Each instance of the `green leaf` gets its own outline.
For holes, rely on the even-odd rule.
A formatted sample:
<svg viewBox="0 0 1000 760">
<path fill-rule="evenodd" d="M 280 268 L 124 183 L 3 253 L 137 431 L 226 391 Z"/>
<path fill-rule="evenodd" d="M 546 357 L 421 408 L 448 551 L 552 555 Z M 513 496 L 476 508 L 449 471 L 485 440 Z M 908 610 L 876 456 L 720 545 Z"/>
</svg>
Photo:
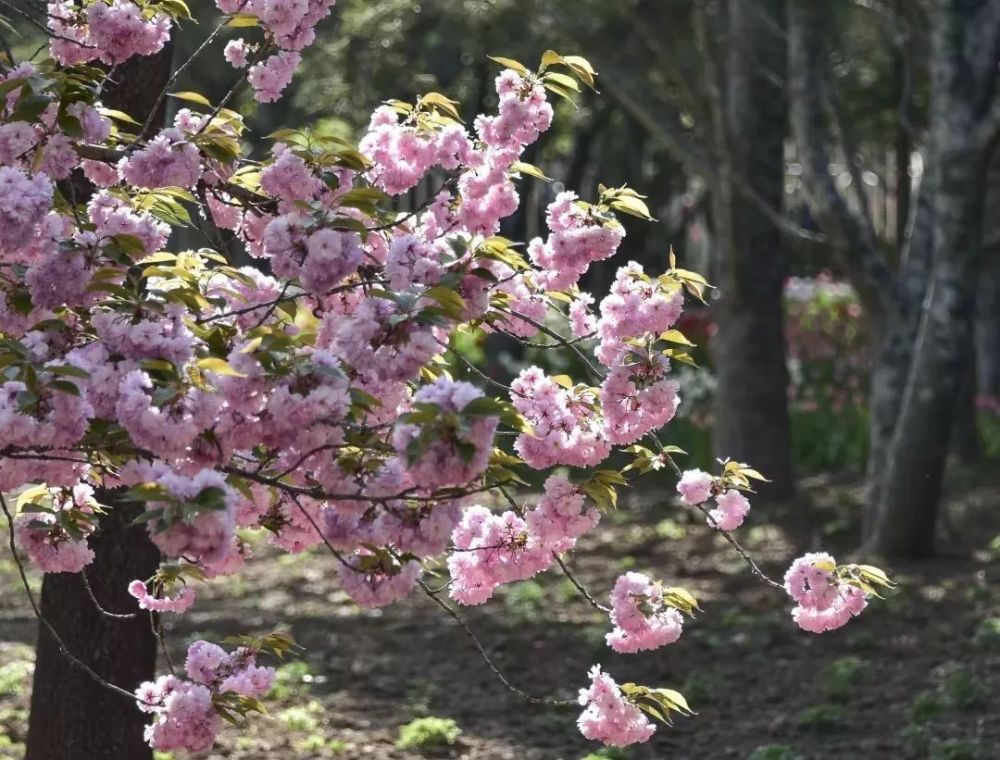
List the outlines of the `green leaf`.
<svg viewBox="0 0 1000 760">
<path fill-rule="evenodd" d="M 462 122 L 461 116 L 455 106 L 458 105 L 458 101 L 453 100 L 438 92 L 430 92 L 423 95 L 418 102 L 418 107 L 427 106 L 431 106 L 445 113 L 457 121 Z"/>
<path fill-rule="evenodd" d="M 489 59 L 505 67 L 516 71 L 523 76 L 530 73 L 528 68 L 516 60 L 499 56 L 488 56 Z"/>
<path fill-rule="evenodd" d="M 431 299 L 440 304 L 445 313 L 455 319 L 461 319 L 461 317 L 466 305 L 464 299 L 455 291 L 442 285 L 437 285 L 424 292 L 423 296 Z"/>
<path fill-rule="evenodd" d="M 540 71 L 543 71 L 552 65 L 555 65 L 563 62 L 563 57 L 553 50 L 546 50 L 542 57 L 541 62 Z"/>
<path fill-rule="evenodd" d="M 259 20 L 257 16 L 245 13 L 234 13 L 225 26 L 237 29 L 238 28 L 255 27 L 259 25 Z"/>
<path fill-rule="evenodd" d="M 113 109 L 109 109 L 101 106 L 98 110 L 104 116 L 116 121 L 118 121 L 138 126 L 142 126 L 139 122 L 123 111 Z"/>
<path fill-rule="evenodd" d="M 511 171 L 522 174 L 525 174 L 547 182 L 553 181 L 552 179 L 544 174 L 541 169 L 534 165 L 526 162 L 516 161 L 511 166 Z"/>
<path fill-rule="evenodd" d="M 60 392 L 79 397 L 81 396 L 81 390 L 76 384 L 67 380 L 53 380 L 48 383 L 48 387 Z"/>
<path fill-rule="evenodd" d="M 663 600 L 665 604 L 680 610 L 689 615 L 693 614 L 693 611 L 699 609 L 696 598 L 689 592 L 685 589 L 680 587 L 671 587 L 662 589 Z"/>
<path fill-rule="evenodd" d="M 663 688 L 652 690 L 672 707 L 670 708 L 686 714 L 694 714 L 684 697 L 679 691 Z"/>
<path fill-rule="evenodd" d="M 687 346 L 692 347 L 696 345 L 689 340 L 678 330 L 672 329 L 660 334 L 659 339 L 662 340 Z"/>
<path fill-rule="evenodd" d="M 499 416 L 505 411 L 505 407 L 503 403 L 497 399 L 486 397 L 481 397 L 473 400 L 460 410 L 460 414 L 468 416 Z"/>
<path fill-rule="evenodd" d="M 576 79 L 564 74 L 556 72 L 549 72 L 543 77 L 547 81 L 554 82 L 564 88 L 579 93 L 580 89 Z"/>
<path fill-rule="evenodd" d="M 0 83 L 0 96 L 4 96 L 16 89 L 28 83 L 28 79 L 23 77 L 12 78 Z"/>
<path fill-rule="evenodd" d="M 570 68 L 577 77 L 589 87 L 595 89 L 595 80 L 597 73 L 587 59 L 580 56 L 572 55 L 567 56 L 562 56 L 562 63 Z"/>
<path fill-rule="evenodd" d="M 581 486 L 581 490 L 589 496 L 594 501 L 598 508 L 605 511 L 616 508 L 617 504 L 617 492 L 614 487 L 606 483 L 595 480 L 591 480 Z"/>
<path fill-rule="evenodd" d="M 150 501 L 165 501 L 170 499 L 170 494 L 165 487 L 157 483 L 151 482 L 145 482 L 131 487 L 123 494 L 119 498 L 125 501 L 137 501 L 141 502 Z"/>
<path fill-rule="evenodd" d="M 190 9 L 186 3 L 182 0 L 159 0 L 159 6 L 169 15 L 175 19 L 184 20 L 190 20 L 193 18 L 191 14 Z"/>
<path fill-rule="evenodd" d="M 140 361 L 140 367 L 145 370 L 150 371 L 157 371 L 166 372 L 172 375 L 176 375 L 176 368 L 174 364 L 167 360 L 157 359 L 149 359 Z"/>
<path fill-rule="evenodd" d="M 36 500 L 49 495 L 49 488 L 45 485 L 38 485 L 27 489 L 19 494 L 15 503 L 18 510 L 22 510 L 24 505 L 35 502 Z"/>
<path fill-rule="evenodd" d="M 86 379 L 90 378 L 90 373 L 81 368 L 70 365 L 56 365 L 46 367 L 45 370 L 51 374 Z"/>
<path fill-rule="evenodd" d="M 227 362 L 223 359 L 215 357 L 206 357 L 195 362 L 195 366 L 202 370 L 225 376 L 238 377 L 245 377 L 247 376 L 237 371 Z"/>
<path fill-rule="evenodd" d="M 848 567 L 855 571 L 866 581 L 888 588 L 896 587 L 896 583 L 891 580 L 884 571 L 877 567 L 869 565 L 852 565 Z"/>
<path fill-rule="evenodd" d="M 653 221 L 653 218 L 646 203 L 638 197 L 630 196 L 622 196 L 617 198 L 610 203 L 610 207 L 614 210 L 622 212 L 647 221 Z"/>
</svg>

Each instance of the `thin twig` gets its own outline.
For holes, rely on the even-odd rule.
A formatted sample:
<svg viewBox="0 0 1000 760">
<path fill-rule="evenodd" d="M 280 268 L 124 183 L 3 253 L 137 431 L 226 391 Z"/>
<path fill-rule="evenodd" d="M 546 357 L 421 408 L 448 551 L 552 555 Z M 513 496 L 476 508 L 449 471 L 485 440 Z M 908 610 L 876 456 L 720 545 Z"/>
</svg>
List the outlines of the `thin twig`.
<svg viewBox="0 0 1000 760">
<path fill-rule="evenodd" d="M 203 41 L 199 47 L 181 65 L 176 68 L 159 93 L 142 128 L 133 144 L 133 148 L 148 138 L 150 130 L 152 129 L 156 114 L 171 88 L 181 74 L 188 69 L 195 60 L 215 39 L 228 24 L 229 17 L 223 19 Z"/>
<path fill-rule="evenodd" d="M 439 598 L 423 580 L 418 579 L 417 583 L 429 598 L 449 615 L 463 630 L 479 652 L 486 665 L 502 684 L 507 689 L 529 703 L 560 707 L 566 707 L 577 706 L 578 702 L 540 697 L 531 695 L 511 683 L 495 664 L 476 635 L 468 625 L 454 609 Z"/>
<path fill-rule="evenodd" d="M 422 580 L 418 578 L 417 582 L 426 595 L 447 613 L 465 632 L 477 649 L 488 667 L 506 688 L 520 697 L 533 704 L 541 704 L 560 707 L 567 706 L 575 706 L 577 702 L 537 697 L 533 696 L 514 686 L 498 668 L 488 654 L 477 636 L 458 614 L 446 603 L 436 595 L 446 588 L 447 584 L 437 591 L 433 590 Z M 297 498 L 293 497 L 293 501 L 310 523 L 331 553 L 343 564 L 353 570 L 357 571 L 331 544 L 312 516 L 299 502 Z"/>
<path fill-rule="evenodd" d="M 595 608 L 604 613 L 611 613 L 610 608 L 598 602 L 578 580 L 573 574 L 559 555 L 555 551 L 551 554 L 560 567 L 562 571 L 587 601 Z"/>
<path fill-rule="evenodd" d="M 82 569 L 79 574 L 81 578 L 88 595 L 99 613 L 107 617 L 117 619 L 132 619 L 138 616 L 138 613 L 117 613 L 111 612 L 103 608 L 103 607 L 97 599 L 87 577 L 85 569 Z"/>
<path fill-rule="evenodd" d="M 591 372 L 599 378 L 602 378 L 602 374 L 589 360 L 575 344 L 574 342 L 565 338 L 538 321 L 513 309 L 506 309 L 498 307 L 498 311 L 509 315 L 526 322 L 555 340 L 562 346 L 571 348 L 578 357 Z"/>
<path fill-rule="evenodd" d="M 162 626 L 162 620 L 150 609 L 149 615 L 151 630 L 158 641 L 168 667 L 172 675 L 176 675 L 176 670 L 166 644 L 165 637 Z"/>
<path fill-rule="evenodd" d="M 784 590 L 784 585 L 776 581 L 766 574 L 738 541 L 732 535 L 730 531 L 720 529 L 705 507 L 699 504 L 695 507 L 706 516 L 711 526 L 717 529 L 724 538 L 737 552 L 741 556 L 755 576 L 773 588 Z M 649 435 L 656 446 L 678 477 L 682 477 L 682 472 L 677 464 L 665 450 L 664 446 L 654 434 Z"/>
</svg>

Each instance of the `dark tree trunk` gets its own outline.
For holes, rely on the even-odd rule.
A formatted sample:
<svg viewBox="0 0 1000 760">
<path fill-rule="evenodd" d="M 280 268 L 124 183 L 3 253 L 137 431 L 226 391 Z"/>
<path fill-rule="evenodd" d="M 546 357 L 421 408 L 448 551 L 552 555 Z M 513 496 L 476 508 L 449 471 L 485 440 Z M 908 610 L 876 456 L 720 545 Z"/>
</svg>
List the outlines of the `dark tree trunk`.
<svg viewBox="0 0 1000 760">
<path fill-rule="evenodd" d="M 983 398 L 1000 398 L 1000 150 L 994 149 L 988 174 L 985 217 L 983 266 L 978 289 L 976 326 L 977 392 Z"/>
<path fill-rule="evenodd" d="M 716 278 L 720 297 L 713 309 L 719 328 L 712 344 L 718 381 L 713 446 L 717 455 L 751 463 L 772 481 L 760 490 L 767 499 L 786 500 L 793 492 L 789 415 L 787 401 L 788 379 L 783 324 L 782 292 L 787 269 L 782 232 L 742 193 L 734 191 L 735 182 L 746 181 L 761 200 L 780 212 L 783 198 L 784 155 L 783 150 L 786 127 L 786 101 L 782 89 L 768 75 L 783 69 L 785 57 L 784 36 L 768 24 L 783 18 L 783 3 L 778 0 L 737 0 L 729 4 L 728 56 L 723 107 L 725 132 L 719 139 L 729 148 L 713 192 L 716 251 Z"/>
<path fill-rule="evenodd" d="M 789 0 L 789 79 L 793 130 L 802 160 L 808 196 L 821 225 L 842 252 L 874 328 L 876 357 L 872 380 L 870 456 L 868 466 L 869 496 L 863 525 L 868 550 L 904 559 L 933 553 L 938 505 L 960 395 L 972 358 L 972 329 L 978 260 L 981 247 L 986 164 L 1000 121 L 997 82 L 1000 5 L 994 0 L 933 0 L 929 8 L 931 94 L 928 141 L 924 154 L 926 170 L 897 276 L 886 266 L 869 219 L 855 209 L 866 207 L 859 187 L 853 206 L 829 178 L 826 123 L 832 109 L 828 91 L 825 32 L 830 4 L 809 0 Z"/>
<path fill-rule="evenodd" d="M 931 14 L 930 180 L 933 187 L 933 265 L 906 374 L 885 452 L 880 452 L 881 466 L 870 469 L 873 485 L 869 507 L 867 546 L 885 556 L 911 558 L 933 555 L 937 520 L 947 454 L 954 435 L 958 403 L 973 353 L 973 325 L 978 265 L 981 251 L 986 169 L 991 137 L 985 134 L 983 102 L 990 103 L 997 66 L 995 50 L 988 47 L 985 62 L 968 58 L 968 51 L 983 52 L 976 44 L 984 20 L 996 14 L 990 0 L 937 0 Z"/>
<path fill-rule="evenodd" d="M 880 474 L 886 469 L 896 422 L 906 385 L 911 360 L 920 324 L 920 313 L 932 264 L 934 241 L 934 211 L 935 191 L 932 174 L 929 168 L 921 185 L 901 267 L 901 276 L 895 286 L 896 299 L 887 299 L 886 309 L 890 313 L 878 321 L 885 327 L 872 335 L 874 360 L 872 373 L 870 403 L 869 452 L 867 467 L 867 501 L 870 506 L 881 501 L 881 490 L 884 485 Z M 865 537 L 874 535 L 877 511 L 868 507 L 863 518 L 863 533 Z"/>
<path fill-rule="evenodd" d="M 893 557 L 926 557 L 934 553 L 938 507 L 954 421 L 972 347 L 974 296 L 974 266 L 981 215 L 980 168 L 975 160 L 955 155 L 944 167 L 935 207 L 936 263 L 892 433 L 884 453 L 884 466 L 870 475 L 879 484 L 872 494 L 869 546 L 882 555 Z"/>
<path fill-rule="evenodd" d="M 111 692 L 71 665 L 45 627 L 41 627 L 37 645 L 26 760 L 150 760 L 152 752 L 143 739 L 144 715 L 124 696 Z M 86 593 L 80 576 L 68 574 L 47 574 L 43 580 L 41 610 L 72 653 L 92 667 L 104 679 L 130 691 L 155 675 L 156 641 L 147 615 L 125 620 L 102 616 Z M 101 517 L 97 533 L 91 539 L 96 559 L 86 571 L 96 597 L 105 610 L 116 612 L 136 609 L 135 600 L 126 593 L 130 580 L 150 578 L 159 564 L 159 553 L 143 526 L 130 526 L 135 514 L 120 505 Z M 170 46 L 153 58 L 133 58 L 115 71 L 116 83 L 104 97 L 105 105 L 127 112 L 142 124 L 169 78 L 172 58 Z M 165 107 L 162 103 L 153 123 L 163 122 Z"/>
<path fill-rule="evenodd" d="M 977 299 L 976 340 L 977 375 L 977 395 L 985 399 L 1000 399 L 1000 245 L 993 245 L 984 252 L 983 276 L 980 281 Z"/>
<path fill-rule="evenodd" d="M 95 760 L 102 757 L 117 760 L 149 760 L 153 754 L 143 737 L 144 716 L 131 700 L 102 686 L 69 662 L 44 626 L 38 637 L 26 760 Z M 104 616 L 91 601 L 78 574 L 47 574 L 43 584 L 41 612 L 62 638 L 70 652 L 88 664 L 104 679 L 130 691 L 155 674 L 156 642 L 148 615 L 143 613 L 132 619 L 118 619 Z M 159 552 L 149 539 L 144 525 L 129 526 L 137 511 L 121 506 L 115 506 L 101 519 L 99 531 L 90 539 L 96 560 L 85 570 L 94 595 L 104 609 L 111 612 L 136 611 L 135 600 L 126 592 L 129 580 L 149 578 L 159 564 Z"/>
<path fill-rule="evenodd" d="M 959 381 L 954 420 L 954 427 L 951 444 L 951 455 L 962 465 L 972 465 L 979 461 L 983 453 L 977 425 L 977 374 L 975 345 L 973 340 L 969 346 L 967 354 L 962 358 L 959 373 Z M 974 323 L 970 328 L 976 330 Z"/>
<path fill-rule="evenodd" d="M 895 242 L 901 246 L 906 237 L 910 213 L 911 189 L 912 179 L 909 174 L 913 149 L 912 123 L 910 123 L 913 99 L 912 64 L 914 49 L 912 30 L 906 28 L 905 37 L 894 40 L 893 65 L 895 84 L 900 94 L 899 117 L 894 144 L 895 204 Z M 899 17 L 906 18 L 906 0 L 894 0 L 893 13 Z"/>
</svg>

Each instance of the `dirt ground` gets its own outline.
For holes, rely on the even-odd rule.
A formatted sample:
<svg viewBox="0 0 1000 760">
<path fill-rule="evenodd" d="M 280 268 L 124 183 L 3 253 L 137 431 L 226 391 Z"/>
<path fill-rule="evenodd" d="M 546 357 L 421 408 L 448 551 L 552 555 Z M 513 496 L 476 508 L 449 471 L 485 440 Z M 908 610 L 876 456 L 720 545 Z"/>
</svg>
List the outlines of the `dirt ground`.
<svg viewBox="0 0 1000 760">
<path fill-rule="evenodd" d="M 300 661 L 282 667 L 277 691 L 267 701 L 269 714 L 240 729 L 227 729 L 210 757 L 243 760 L 321 758 L 386 760 L 419 757 L 538 760 L 663 758 L 785 760 L 930 758 L 934 760 L 995 760 L 1000 754 L 1000 488 L 992 484 L 949 497 L 943 557 L 933 562 L 887 568 L 901 586 L 845 628 L 819 637 L 799 631 L 790 620 L 788 599 L 757 582 L 722 540 L 663 495 L 648 492 L 627 498 L 569 561 L 582 583 L 603 598 L 617 573 L 634 568 L 695 592 L 703 608 L 677 643 L 652 653 L 621 657 L 603 643 L 608 623 L 555 571 L 463 613 L 510 681 L 532 694 L 572 699 L 591 665 L 599 662 L 619 680 L 680 689 L 698 714 L 659 728 L 652 742 L 623 753 L 601 752 L 576 732 L 577 708 L 532 707 L 504 689 L 484 664 L 462 631 L 422 594 L 382 611 L 360 611 L 338 589 L 333 559 L 319 551 L 291 558 L 263 548 L 242 577 L 213 583 L 189 615 L 170 621 L 169 638 L 178 655 L 192 638 L 266 632 L 281 622 L 304 648 Z M 764 526 L 758 513 L 741 535 L 767 572 L 778 577 L 797 552 L 822 546 L 833 551 L 854 545 L 859 495 L 854 486 L 816 480 L 806 484 L 793 513 Z M 0 559 L 0 759 L 22 757 L 35 625 L 14 581 L 13 562 Z M 462 732 L 451 746 L 431 746 L 439 735 L 429 731 L 419 748 L 397 747 L 401 726 L 426 716 L 452 719 Z M 837 560 L 855 559 L 844 549 Z"/>
</svg>

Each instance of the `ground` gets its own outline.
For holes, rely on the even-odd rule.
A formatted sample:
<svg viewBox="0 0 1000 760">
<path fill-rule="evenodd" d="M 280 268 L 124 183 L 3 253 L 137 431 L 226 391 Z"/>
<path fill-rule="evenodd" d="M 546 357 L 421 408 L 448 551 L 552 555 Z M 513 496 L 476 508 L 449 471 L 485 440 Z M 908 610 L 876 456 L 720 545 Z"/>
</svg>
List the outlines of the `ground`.
<svg viewBox="0 0 1000 760">
<path fill-rule="evenodd" d="M 188 615 L 169 621 L 169 639 L 177 657 L 191 638 L 266 632 L 279 623 L 287 626 L 304 649 L 299 660 L 282 667 L 277 691 L 267 700 L 269 714 L 242 728 L 227 729 L 210 757 L 246 760 L 317 758 L 383 760 L 421 757 L 538 760 L 617 758 L 657 758 L 791 760 L 929 758 L 933 760 L 989 760 L 1000 757 L 1000 586 L 1000 489 L 994 484 L 951 495 L 947 511 L 943 558 L 927 563 L 888 566 L 900 588 L 842 630 L 819 636 L 801 632 L 791 623 L 787 598 L 754 579 L 721 538 L 673 503 L 668 491 L 628 497 L 568 562 L 585 586 L 602 598 L 618 573 L 634 568 L 695 592 L 702 609 L 676 644 L 646 655 L 615 656 L 603 642 L 608 623 L 557 570 L 513 588 L 485 606 L 461 611 L 510 681 L 531 694 L 573 699 L 591 664 L 599 663 L 619 680 L 680 689 L 698 714 L 659 728 L 651 743 L 615 755 L 583 740 L 574 728 L 578 709 L 531 706 L 503 688 L 461 630 L 422 594 L 382 611 L 360 611 L 337 588 L 334 560 L 319 550 L 299 556 L 280 555 L 263 546 L 243 577 L 214 583 Z M 855 486 L 819 479 L 806 483 L 792 512 L 768 525 L 758 513 L 741 535 L 767 572 L 778 577 L 797 553 L 822 546 L 840 552 L 839 561 L 856 560 L 842 547 L 854 545 L 859 495 Z M 15 582 L 13 562 L 0 560 L 0 759 L 22 757 L 35 622 Z M 419 718 L 440 718 L 412 726 L 401 743 L 401 728 Z"/>
</svg>

